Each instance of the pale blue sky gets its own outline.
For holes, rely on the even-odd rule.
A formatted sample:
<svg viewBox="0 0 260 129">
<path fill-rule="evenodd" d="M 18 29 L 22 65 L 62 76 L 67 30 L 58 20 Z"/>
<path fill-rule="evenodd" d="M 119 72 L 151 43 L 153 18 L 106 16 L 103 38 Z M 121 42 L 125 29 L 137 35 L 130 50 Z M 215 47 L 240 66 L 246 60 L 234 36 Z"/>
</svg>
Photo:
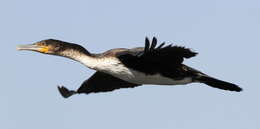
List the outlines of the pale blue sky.
<svg viewBox="0 0 260 129">
<path fill-rule="evenodd" d="M 260 2 L 256 0 L 160 0 L 130 0 L 126 1 L 120 0 L 70 0 L 46 0 L 42 1 L 30 0 L 1 0 L 0 5 L 1 65 L 0 70 L 1 82 L 0 99 L 1 103 L 0 112 L 0 129 L 127 129 L 251 129 L 260 129 L 260 107 L 259 100 L 260 96 L 259 73 L 260 62 L 259 58 L 260 38 Z M 76 95 L 68 99 L 62 98 L 57 90 L 56 85 L 64 85 L 72 89 L 77 89 L 82 82 L 95 72 L 78 63 L 68 59 L 31 52 L 21 52 L 15 50 L 16 45 L 31 43 L 44 39 L 53 38 L 80 44 L 92 52 L 102 52 L 109 49 L 119 47 L 132 47 L 143 46 L 145 36 L 157 36 L 159 41 L 164 41 L 191 48 L 200 54 L 196 57 L 185 61 L 186 64 L 218 78 L 238 84 L 245 90 L 240 93 L 230 92 L 212 88 L 202 84 L 191 84 L 184 86 L 158 86 L 148 85 L 132 89 L 123 89 L 112 92 L 86 95 Z"/>
</svg>

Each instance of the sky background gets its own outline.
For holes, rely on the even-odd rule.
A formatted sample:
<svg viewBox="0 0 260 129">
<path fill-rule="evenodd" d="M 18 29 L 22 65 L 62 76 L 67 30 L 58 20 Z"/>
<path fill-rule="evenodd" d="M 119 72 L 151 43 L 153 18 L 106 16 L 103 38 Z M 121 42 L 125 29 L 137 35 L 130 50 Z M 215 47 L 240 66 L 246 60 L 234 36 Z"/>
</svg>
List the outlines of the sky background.
<svg viewBox="0 0 260 129">
<path fill-rule="evenodd" d="M 0 0 L 0 37 L 1 48 L 0 55 L 1 59 L 0 66 L 1 85 L 0 96 L 0 129 L 7 129 L 131 129 L 254 129 L 260 129 L 260 87 L 259 82 L 260 51 L 260 2 L 256 0 L 149 0 L 70 0 L 45 0 L 41 1 L 29 0 Z M 92 52 L 102 52 L 112 48 L 123 47 L 128 48 L 144 46 L 144 39 L 147 35 L 149 37 L 156 36 L 160 42 L 165 42 L 185 46 L 199 52 L 198 56 L 185 61 L 186 64 L 217 78 L 236 83 L 245 90 L 240 93 L 225 91 L 209 87 L 203 84 L 194 84 L 175 86 L 161 86 L 147 85 L 131 89 L 124 89 L 106 93 L 83 95 L 75 95 L 68 99 L 62 98 L 57 89 L 57 85 L 63 85 L 71 89 L 77 89 L 83 81 L 90 77 L 95 72 L 76 62 L 65 58 L 24 51 L 16 51 L 16 45 L 32 43 L 44 39 L 53 38 L 80 44 Z"/>
</svg>

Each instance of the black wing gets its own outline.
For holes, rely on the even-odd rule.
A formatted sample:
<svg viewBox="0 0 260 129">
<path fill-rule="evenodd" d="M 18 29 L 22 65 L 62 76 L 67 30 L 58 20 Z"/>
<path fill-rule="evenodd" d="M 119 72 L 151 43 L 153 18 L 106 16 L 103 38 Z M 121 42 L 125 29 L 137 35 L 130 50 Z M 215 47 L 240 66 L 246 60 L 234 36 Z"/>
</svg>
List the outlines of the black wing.
<svg viewBox="0 0 260 129">
<path fill-rule="evenodd" d="M 166 46 L 165 47 L 165 43 L 161 43 L 157 48 L 157 40 L 154 36 L 151 43 L 150 42 L 148 38 L 146 38 L 145 43 L 145 47 L 144 51 L 140 52 L 138 55 L 138 57 L 148 61 L 150 60 L 154 62 L 155 61 L 165 62 L 173 64 L 180 64 L 182 63 L 184 58 L 190 58 L 196 56 L 197 53 L 192 51 L 191 50 L 184 47 L 178 46 L 172 46 L 171 44 Z"/>
<path fill-rule="evenodd" d="M 79 93 L 84 93 L 88 94 L 90 93 L 105 92 L 112 91 L 116 89 L 125 88 L 132 88 L 138 86 L 140 86 L 140 84 L 136 84 L 127 82 L 118 78 L 114 77 L 111 75 L 101 72 L 96 72 L 96 73 L 92 75 L 89 79 L 83 82 L 83 83 L 77 91 L 69 90 L 67 88 L 63 87 L 58 87 L 59 90 L 62 96 L 66 98 L 69 97 L 74 94 Z"/>
<path fill-rule="evenodd" d="M 179 69 L 181 66 L 184 59 L 185 58 L 189 58 L 193 57 L 198 53 L 191 51 L 191 50 L 184 47 L 176 46 L 169 45 L 165 46 L 165 43 L 161 43 L 157 48 L 157 40 L 154 36 L 151 43 L 150 42 L 148 38 L 145 39 L 145 47 L 141 50 L 140 48 L 130 49 L 129 52 L 126 52 L 118 54 L 118 57 L 122 63 L 128 67 L 132 68 L 139 71 L 143 72 L 147 74 L 153 74 L 160 73 L 165 75 L 169 77 L 180 77 L 180 75 L 178 75 L 183 73 Z"/>
</svg>

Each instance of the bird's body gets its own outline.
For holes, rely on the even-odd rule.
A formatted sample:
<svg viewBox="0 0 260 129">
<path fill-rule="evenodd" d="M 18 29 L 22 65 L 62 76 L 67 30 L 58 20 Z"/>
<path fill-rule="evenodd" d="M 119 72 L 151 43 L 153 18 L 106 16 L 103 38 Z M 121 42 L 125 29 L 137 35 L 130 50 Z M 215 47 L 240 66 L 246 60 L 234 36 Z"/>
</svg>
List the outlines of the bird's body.
<svg viewBox="0 0 260 129">
<path fill-rule="evenodd" d="M 191 82 L 191 78 L 189 77 L 178 80 L 173 78 L 163 76 L 159 73 L 151 74 L 147 74 L 140 71 L 134 70 L 136 69 L 126 67 L 121 61 L 116 58 L 105 58 L 94 68 L 95 70 L 109 74 L 113 76 L 132 83 L 139 84 L 149 84 L 168 85 L 183 84 Z"/>
<path fill-rule="evenodd" d="M 84 65 L 92 69 L 109 74 L 113 76 L 132 83 L 139 84 L 153 84 L 164 85 L 168 85 L 185 84 L 191 82 L 192 79 L 189 77 L 184 78 L 179 80 L 180 79 L 176 79 L 163 76 L 159 73 L 149 74 L 144 73 L 133 68 L 126 67 L 120 60 L 119 58 L 114 56 L 103 54 L 102 56 L 94 57 L 84 56 L 76 60 L 81 62 Z M 112 49 L 113 52 L 118 51 L 116 49 Z M 129 51 L 126 48 L 125 51 Z M 109 52 L 105 52 L 110 54 L 112 54 Z M 124 49 L 119 49 L 122 50 Z"/>
<path fill-rule="evenodd" d="M 44 40 L 30 46 L 23 46 L 18 49 L 23 50 L 31 50 L 43 53 L 67 57 L 77 61 L 88 67 L 97 71 L 92 77 L 84 82 L 78 90 L 69 90 L 63 86 L 58 88 L 63 97 L 68 97 L 77 93 L 90 93 L 110 91 L 121 88 L 127 88 L 139 86 L 145 84 L 170 85 L 188 84 L 194 82 L 199 82 L 204 83 L 210 86 L 226 90 L 237 91 L 243 90 L 234 84 L 222 81 L 211 77 L 197 70 L 183 64 L 184 58 L 189 58 L 194 57 L 197 53 L 183 47 L 169 45 L 164 47 L 165 42 L 157 46 L 157 39 L 154 37 L 151 43 L 146 37 L 145 47 L 141 47 L 129 49 L 122 48 L 112 49 L 100 54 L 92 54 L 82 47 L 76 44 L 73 44 L 57 40 Z"/>
</svg>

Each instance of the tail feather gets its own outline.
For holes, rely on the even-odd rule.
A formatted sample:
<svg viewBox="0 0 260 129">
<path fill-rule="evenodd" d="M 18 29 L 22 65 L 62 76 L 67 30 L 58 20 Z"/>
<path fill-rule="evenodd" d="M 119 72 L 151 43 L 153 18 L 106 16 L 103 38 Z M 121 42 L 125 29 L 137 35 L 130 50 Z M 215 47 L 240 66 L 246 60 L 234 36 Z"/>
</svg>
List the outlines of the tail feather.
<svg viewBox="0 0 260 129">
<path fill-rule="evenodd" d="M 198 79 L 195 79 L 202 83 L 204 83 L 212 87 L 221 89 L 226 90 L 239 92 L 242 91 L 242 90 L 243 89 L 238 86 L 234 84 L 220 80 L 207 76 L 203 76 L 199 77 Z"/>
</svg>

